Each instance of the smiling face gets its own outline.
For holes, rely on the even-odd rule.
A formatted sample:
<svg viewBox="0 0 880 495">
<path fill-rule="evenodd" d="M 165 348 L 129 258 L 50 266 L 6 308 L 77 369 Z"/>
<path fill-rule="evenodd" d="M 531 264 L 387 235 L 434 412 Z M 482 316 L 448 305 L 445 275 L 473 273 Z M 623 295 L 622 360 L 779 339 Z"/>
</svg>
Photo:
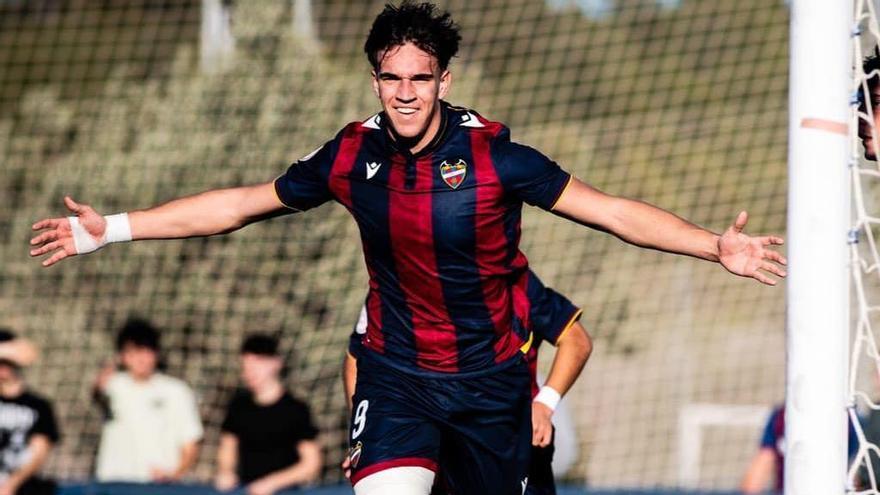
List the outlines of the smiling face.
<svg viewBox="0 0 880 495">
<path fill-rule="evenodd" d="M 416 152 L 430 143 L 440 128 L 440 101 L 447 93 L 452 79 L 448 70 L 441 70 L 436 58 L 410 42 L 389 49 L 379 55 L 379 67 L 373 71 L 373 88 L 396 134 L 404 140 L 412 152 Z"/>
</svg>

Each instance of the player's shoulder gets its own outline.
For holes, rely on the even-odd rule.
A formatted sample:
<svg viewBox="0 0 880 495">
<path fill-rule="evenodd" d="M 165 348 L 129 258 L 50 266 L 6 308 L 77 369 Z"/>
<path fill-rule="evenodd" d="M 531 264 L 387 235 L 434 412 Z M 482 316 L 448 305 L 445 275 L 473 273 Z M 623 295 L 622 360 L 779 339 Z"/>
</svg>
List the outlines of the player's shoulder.
<svg viewBox="0 0 880 495">
<path fill-rule="evenodd" d="M 363 120 L 350 122 L 343 127 L 337 135 L 338 138 L 374 133 L 382 129 L 384 122 L 382 113 L 376 113 Z"/>
<path fill-rule="evenodd" d="M 32 390 L 28 389 L 19 396 L 18 401 L 21 403 L 36 409 L 51 409 L 51 402 L 44 396 Z"/>
<path fill-rule="evenodd" d="M 509 131 L 506 125 L 498 121 L 492 120 L 482 115 L 477 111 L 468 107 L 446 104 L 447 116 L 449 125 L 454 127 L 461 131 L 484 136 L 488 139 L 496 140 L 501 139 L 509 139 Z"/>
</svg>

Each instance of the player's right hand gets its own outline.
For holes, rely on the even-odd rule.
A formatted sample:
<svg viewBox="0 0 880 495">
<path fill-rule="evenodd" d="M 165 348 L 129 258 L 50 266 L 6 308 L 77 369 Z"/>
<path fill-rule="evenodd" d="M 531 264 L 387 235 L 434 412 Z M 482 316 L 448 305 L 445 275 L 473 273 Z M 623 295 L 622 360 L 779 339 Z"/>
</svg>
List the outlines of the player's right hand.
<svg viewBox="0 0 880 495">
<path fill-rule="evenodd" d="M 69 256 L 75 256 L 77 253 L 69 218 L 53 218 L 39 221 L 32 225 L 32 230 L 41 232 L 30 240 L 31 249 L 30 256 L 35 257 L 51 253 L 49 257 L 42 262 L 42 266 L 47 267 L 60 261 Z M 78 217 L 80 223 L 86 231 L 90 235 L 99 243 L 105 238 L 107 223 L 103 216 L 97 213 L 91 206 L 77 203 L 69 196 L 65 196 L 64 201 L 65 205 L 69 211 Z"/>
<path fill-rule="evenodd" d="M 551 418 L 554 412 L 546 405 L 537 401 L 532 401 L 532 428 L 533 432 L 532 439 L 532 445 L 538 447 L 547 447 L 551 441 L 553 432 L 553 428 Z"/>
</svg>

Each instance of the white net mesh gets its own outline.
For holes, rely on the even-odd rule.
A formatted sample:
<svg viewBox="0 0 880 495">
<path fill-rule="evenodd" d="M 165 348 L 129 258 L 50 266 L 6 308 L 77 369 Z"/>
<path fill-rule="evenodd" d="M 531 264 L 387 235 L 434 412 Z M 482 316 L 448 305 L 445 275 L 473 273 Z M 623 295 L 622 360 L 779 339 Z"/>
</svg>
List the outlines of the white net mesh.
<svg viewBox="0 0 880 495">
<path fill-rule="evenodd" d="M 268 180 L 331 136 L 344 123 L 375 112 L 361 49 L 368 26 L 384 1 L 342 0 L 0 0 L 0 233 L 0 313 L 3 323 L 35 339 L 44 349 L 44 359 L 28 376 L 37 390 L 55 399 L 66 437 L 53 456 L 50 472 L 71 480 L 89 476 L 101 421 L 88 393 L 94 374 L 112 352 L 113 332 L 131 315 L 147 317 L 162 329 L 169 373 L 189 381 L 199 394 L 208 437 L 194 479 L 210 480 L 222 409 L 237 383 L 235 355 L 243 333 L 256 330 L 279 332 L 294 364 L 288 384 L 311 403 L 326 439 L 326 481 L 339 481 L 346 415 L 339 374 L 345 343 L 363 297 L 365 277 L 357 233 L 343 208 L 331 204 L 318 211 L 258 224 L 225 238 L 119 245 L 45 271 L 26 256 L 32 220 L 61 213 L 60 197 L 67 193 L 107 213 L 143 207 L 208 188 Z M 537 147 L 583 179 L 606 191 L 650 201 L 719 232 L 745 207 L 751 212 L 750 233 L 785 233 L 788 8 L 783 0 L 442 0 L 463 28 L 464 46 L 452 66 L 456 79 L 449 99 L 509 125 L 516 140 Z M 575 460 L 562 476 L 568 481 L 608 487 L 675 486 L 733 489 L 758 443 L 760 424 L 681 419 L 708 403 L 723 408 L 767 408 L 782 400 L 784 376 L 784 292 L 730 276 L 714 265 L 627 247 L 614 238 L 528 208 L 523 221 L 523 250 L 542 279 L 585 309 L 583 321 L 594 337 L 597 351 L 567 401 L 572 420 Z M 703 429 L 693 465 L 682 467 L 682 441 L 695 426 Z"/>
<path fill-rule="evenodd" d="M 849 471 L 849 488 L 852 493 L 878 494 L 880 475 L 880 401 L 880 349 L 877 337 L 880 330 L 880 255 L 878 255 L 877 230 L 880 225 L 880 167 L 875 159 L 863 158 L 863 146 L 860 134 L 869 136 L 869 140 L 878 143 L 875 113 L 880 109 L 874 93 L 880 74 L 875 64 L 864 63 L 877 55 L 880 37 L 876 7 L 871 0 L 856 0 L 854 9 L 853 44 L 854 71 L 851 122 L 850 121 L 853 219 L 850 235 L 854 306 L 850 379 L 850 420 L 856 427 L 858 450 Z"/>
</svg>

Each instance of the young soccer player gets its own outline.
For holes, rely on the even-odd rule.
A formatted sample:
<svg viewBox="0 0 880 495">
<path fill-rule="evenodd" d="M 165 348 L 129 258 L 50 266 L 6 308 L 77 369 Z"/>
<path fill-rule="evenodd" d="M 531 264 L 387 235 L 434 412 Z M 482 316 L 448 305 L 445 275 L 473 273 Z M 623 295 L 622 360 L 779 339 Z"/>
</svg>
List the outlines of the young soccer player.
<svg viewBox="0 0 880 495">
<path fill-rule="evenodd" d="M 442 101 L 453 83 L 448 63 L 458 50 L 460 35 L 450 16 L 428 3 L 403 2 L 400 7 L 389 6 L 376 18 L 364 47 L 372 68 L 372 85 L 383 111 L 362 122 L 350 123 L 330 141 L 296 163 L 276 180 L 258 185 L 210 191 L 127 214 L 100 216 L 92 207 L 64 198 L 73 216 L 35 222 L 31 256 L 50 255 L 42 262 L 46 266 L 118 241 L 193 237 L 227 233 L 256 221 L 286 213 L 307 210 L 334 199 L 353 215 L 360 229 L 370 281 L 366 349 L 358 363 L 358 383 L 370 382 L 371 396 L 358 397 L 350 439 L 355 443 L 368 424 L 381 431 L 381 423 L 406 422 L 405 428 L 429 431 L 435 440 L 415 450 L 395 449 L 399 436 L 378 437 L 368 448 L 396 454 L 371 466 L 360 466 L 353 476 L 357 495 L 426 494 L 433 483 L 440 424 L 456 428 L 456 434 L 445 438 L 462 459 L 480 459 L 451 474 L 464 494 L 521 494 L 528 471 L 531 431 L 531 402 L 528 371 L 521 356 L 525 334 L 513 317 L 512 284 L 529 266 L 518 247 L 522 204 L 527 203 L 615 235 L 634 245 L 716 261 L 732 273 L 774 286 L 772 275 L 784 276 L 784 257 L 767 247 L 784 242 L 778 236 L 746 236 L 747 213 L 742 212 L 721 236 L 646 203 L 606 194 L 576 179 L 538 151 L 511 141 L 506 126 Z M 419 407 L 420 417 L 411 417 L 412 407 Z"/>
</svg>

